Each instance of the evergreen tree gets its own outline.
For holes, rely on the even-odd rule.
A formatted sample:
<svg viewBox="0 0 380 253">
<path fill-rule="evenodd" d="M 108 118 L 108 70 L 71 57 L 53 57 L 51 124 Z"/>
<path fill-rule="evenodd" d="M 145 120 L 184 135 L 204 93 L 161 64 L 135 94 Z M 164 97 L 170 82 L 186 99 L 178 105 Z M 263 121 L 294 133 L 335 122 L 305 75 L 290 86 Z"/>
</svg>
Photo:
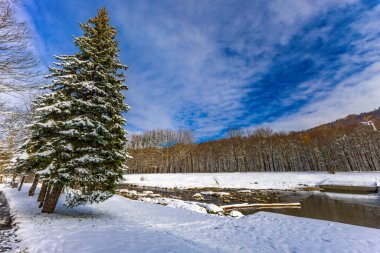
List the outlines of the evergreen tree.
<svg viewBox="0 0 380 253">
<path fill-rule="evenodd" d="M 125 150 L 126 140 L 126 133 L 123 127 L 125 121 L 121 114 L 130 108 L 122 101 L 126 98 L 121 92 L 127 89 L 124 83 L 125 79 L 124 71 L 128 67 L 121 64 L 118 59 L 119 53 L 118 44 L 115 38 L 117 32 L 115 28 L 109 24 L 109 19 L 106 9 L 102 8 L 96 17 L 88 20 L 85 24 L 81 24 L 84 34 L 80 37 L 75 38 L 75 44 L 79 48 L 79 52 L 73 55 L 58 56 L 56 66 L 51 68 L 49 78 L 53 78 L 52 84 L 47 87 L 51 92 L 39 97 L 35 102 L 36 111 L 40 114 L 30 127 L 31 135 L 25 147 L 29 154 L 27 170 L 40 174 L 40 178 L 50 191 L 46 193 L 45 201 L 42 212 L 53 212 L 62 189 L 66 191 L 66 204 L 70 207 L 82 204 L 103 201 L 114 194 L 117 181 L 121 179 L 124 172 L 124 164 L 127 154 Z"/>
</svg>

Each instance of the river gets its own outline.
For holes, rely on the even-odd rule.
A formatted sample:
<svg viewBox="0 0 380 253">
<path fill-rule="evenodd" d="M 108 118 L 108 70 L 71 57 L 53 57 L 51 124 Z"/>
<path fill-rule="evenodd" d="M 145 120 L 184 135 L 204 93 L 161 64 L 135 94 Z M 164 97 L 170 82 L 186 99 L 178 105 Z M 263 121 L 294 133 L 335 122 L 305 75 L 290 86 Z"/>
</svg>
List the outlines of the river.
<svg viewBox="0 0 380 253">
<path fill-rule="evenodd" d="M 244 203 L 288 203 L 301 202 L 301 208 L 278 208 L 274 209 L 262 208 L 255 208 L 238 210 L 246 215 L 250 215 L 262 211 L 278 213 L 287 215 L 317 219 L 343 223 L 374 228 L 380 228 L 380 193 L 362 194 L 331 193 L 315 191 L 293 190 L 282 191 L 268 190 L 254 190 L 250 191 L 244 190 L 211 188 L 197 189 L 167 189 L 151 187 L 145 187 L 130 185 L 126 189 L 140 191 L 149 190 L 159 194 L 163 197 L 175 198 L 187 201 L 194 201 L 210 203 L 218 205 L 224 205 Z M 203 200 L 198 199 L 194 200 L 193 195 L 204 191 L 226 192 L 230 193 L 221 197 L 210 195 L 203 195 Z"/>
</svg>

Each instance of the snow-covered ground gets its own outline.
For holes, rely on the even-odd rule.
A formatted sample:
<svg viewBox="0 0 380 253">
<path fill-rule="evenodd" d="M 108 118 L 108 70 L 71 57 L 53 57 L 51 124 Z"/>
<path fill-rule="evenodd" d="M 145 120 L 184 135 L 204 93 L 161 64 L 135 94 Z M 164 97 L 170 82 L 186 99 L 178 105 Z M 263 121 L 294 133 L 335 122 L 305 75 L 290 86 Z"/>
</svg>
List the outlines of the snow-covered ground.
<svg viewBox="0 0 380 253">
<path fill-rule="evenodd" d="M 120 196 L 115 196 L 100 204 L 83 206 L 72 209 L 66 209 L 62 204 L 61 198 L 55 214 L 41 214 L 37 207 L 36 198 L 27 196 L 28 184 L 22 192 L 9 188 L 0 189 L 5 192 L 18 228 L 17 233 L 18 237 L 21 241 L 18 247 L 26 249 L 31 253 L 60 252 L 80 253 L 93 252 L 126 252 L 130 253 L 139 252 L 181 252 L 185 253 L 200 252 L 337 252 L 380 252 L 380 230 L 331 222 L 300 218 L 262 212 L 237 219 L 229 217 L 215 216 L 193 212 L 187 210 L 137 201 L 133 201 Z"/>
<path fill-rule="evenodd" d="M 124 176 L 125 183 L 129 183 L 144 186 L 150 186 L 170 188 L 193 188 L 209 187 L 232 188 L 261 189 L 295 189 L 307 186 L 314 187 L 326 181 L 336 184 L 355 185 L 376 185 L 380 186 L 380 172 L 355 172 L 330 174 L 326 172 L 250 172 L 248 173 L 203 173 L 171 174 L 130 174 Z"/>
<path fill-rule="evenodd" d="M 134 190 L 121 189 L 119 192 L 122 196 L 141 201 L 158 204 L 172 207 L 177 208 L 185 209 L 196 212 L 205 214 L 207 213 L 223 215 L 223 210 L 221 207 L 214 204 L 204 203 L 192 201 L 185 201 L 180 199 L 172 198 L 167 198 L 163 197 L 162 198 L 160 194 L 156 194 L 151 191 L 144 191 L 141 193 Z M 197 193 L 193 199 L 203 200 L 203 194 Z M 217 192 L 214 194 L 219 194 L 222 192 Z M 208 191 L 204 193 L 209 193 Z"/>
</svg>

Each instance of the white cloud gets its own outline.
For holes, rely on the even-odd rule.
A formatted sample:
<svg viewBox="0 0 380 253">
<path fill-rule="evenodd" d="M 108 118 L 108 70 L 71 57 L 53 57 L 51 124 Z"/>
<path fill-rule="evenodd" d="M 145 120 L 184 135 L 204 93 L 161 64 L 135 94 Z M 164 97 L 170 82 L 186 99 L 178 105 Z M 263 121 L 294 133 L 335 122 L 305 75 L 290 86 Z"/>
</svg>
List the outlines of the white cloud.
<svg viewBox="0 0 380 253">
<path fill-rule="evenodd" d="M 111 22 L 117 26 L 120 32 L 123 62 L 131 65 L 128 72 L 127 83 L 130 89 L 126 94 L 126 101 L 133 107 L 126 116 L 130 131 L 136 132 L 158 128 L 194 128 L 197 138 L 217 135 L 240 121 L 246 125 L 252 118 L 242 119 L 247 112 L 242 100 L 249 91 L 261 88 L 251 86 L 266 73 L 274 57 L 279 53 L 277 49 L 278 45 L 286 45 L 293 36 L 311 19 L 321 16 L 332 10 L 357 2 L 356 0 L 286 1 L 183 1 L 179 4 L 175 1 L 129 1 L 115 0 L 106 2 L 111 14 Z M 330 92 L 320 88 L 330 85 L 323 80 L 316 80 L 299 84 L 300 91 L 280 101 L 281 105 L 288 105 L 311 96 L 315 97 L 296 113 L 282 117 L 272 122 L 268 123 L 276 129 L 299 129 L 313 126 L 319 122 L 323 123 L 349 113 L 372 109 L 377 106 L 372 95 L 379 91 L 374 82 L 367 80 L 377 80 L 377 74 L 370 75 L 370 68 L 358 75 L 356 84 L 348 79 L 341 82 Z M 377 61 L 380 45 L 372 33 L 379 26 L 376 19 L 379 14 L 375 12 L 368 16 L 371 21 L 357 19 L 355 29 L 362 29 L 363 40 L 372 40 L 371 44 L 365 43 L 358 45 L 360 54 L 365 54 L 365 59 L 373 63 Z M 87 2 L 83 1 L 78 8 L 76 1 L 69 1 L 67 11 L 72 15 L 80 13 L 83 22 L 95 12 Z M 55 54 L 61 54 L 59 45 L 47 44 L 42 39 L 38 47 L 42 55 L 55 49 Z M 363 55 L 342 55 L 340 61 L 344 62 L 361 63 Z M 334 76 L 343 76 L 351 69 L 343 66 Z M 58 22 L 51 13 L 45 19 L 51 23 Z M 351 99 L 342 98 L 343 94 Z M 264 112 L 256 112 L 258 116 Z M 256 100 L 260 101 L 259 93 Z M 327 73 L 321 73 L 322 78 Z M 376 63 L 372 68 L 377 69 Z"/>
<path fill-rule="evenodd" d="M 335 77 L 342 78 L 355 66 L 365 63 L 369 63 L 369 66 L 358 72 L 352 75 L 347 76 L 332 88 L 318 92 L 318 87 L 322 87 L 326 85 L 326 81 L 320 81 L 312 84 L 310 83 L 300 84 L 308 88 L 298 93 L 292 95 L 289 100 L 305 97 L 310 92 L 314 93 L 314 98 L 301 108 L 295 113 L 281 117 L 273 121 L 261 124 L 261 126 L 268 126 L 279 131 L 286 131 L 306 129 L 344 117 L 349 114 L 367 112 L 375 109 L 380 106 L 380 37 L 378 31 L 380 24 L 378 17 L 380 14 L 380 5 L 364 15 L 360 16 L 352 25 L 352 29 L 356 31 L 360 34 L 360 38 L 353 43 L 355 47 L 354 51 L 346 54 L 342 55 L 340 61 L 343 65 L 336 70 Z"/>
<path fill-rule="evenodd" d="M 272 122 L 262 124 L 262 126 L 268 126 L 278 131 L 283 131 L 302 130 L 322 124 L 347 116 L 348 114 L 359 113 L 370 111 L 380 106 L 380 62 L 378 62 L 373 64 L 360 73 L 347 79 L 336 86 L 333 90 L 319 94 L 320 99 L 305 106 L 296 113 L 280 118 Z"/>
<path fill-rule="evenodd" d="M 121 8 L 123 2 L 117 1 L 111 5 L 111 11 L 122 32 L 122 40 L 130 44 L 131 51 L 141 52 L 141 55 L 134 55 L 130 58 L 140 58 L 139 69 L 133 67 L 133 61 L 129 74 L 129 85 L 128 100 L 133 108 L 128 114 L 129 123 L 140 129 L 194 127 L 197 137 L 212 136 L 233 125 L 238 117 L 243 115 L 245 109 L 240 100 L 246 95 L 247 87 L 255 76 L 259 76 L 264 73 L 276 52 L 273 47 L 279 43 L 285 44 L 294 33 L 309 19 L 330 8 L 349 3 L 354 1 L 323 1 L 317 4 L 313 1 L 296 1 L 291 2 L 277 1 L 266 4 L 262 2 L 249 2 L 239 1 L 240 7 L 233 0 L 224 3 L 184 1 L 179 5 L 152 5 L 147 2 L 135 2 L 128 8 Z M 242 55 L 238 57 L 225 57 L 223 48 L 229 48 Z M 254 62 L 247 63 L 244 58 L 256 58 L 260 59 Z M 200 113 L 205 113 L 208 117 L 199 117 Z M 146 64 L 146 69 L 140 66 Z"/>
</svg>

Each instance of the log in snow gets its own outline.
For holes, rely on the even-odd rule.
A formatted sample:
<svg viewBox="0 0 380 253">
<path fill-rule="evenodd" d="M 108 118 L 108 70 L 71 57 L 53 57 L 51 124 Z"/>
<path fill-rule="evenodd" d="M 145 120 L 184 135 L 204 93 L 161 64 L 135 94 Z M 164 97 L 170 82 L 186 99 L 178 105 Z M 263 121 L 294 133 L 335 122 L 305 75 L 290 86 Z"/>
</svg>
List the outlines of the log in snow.
<svg viewBox="0 0 380 253">
<path fill-rule="evenodd" d="M 364 182 L 358 181 L 344 181 L 338 180 L 340 181 L 334 180 L 327 180 L 322 183 L 318 186 L 324 190 L 329 191 L 341 191 L 346 192 L 344 191 L 351 192 L 376 192 L 378 191 L 378 187 L 376 182 L 374 181 L 362 181 Z"/>
<path fill-rule="evenodd" d="M 245 203 L 241 204 L 237 204 L 220 206 L 223 210 L 239 209 L 254 208 L 290 208 L 301 207 L 301 204 L 299 203 L 256 203 L 252 204 Z"/>
</svg>

